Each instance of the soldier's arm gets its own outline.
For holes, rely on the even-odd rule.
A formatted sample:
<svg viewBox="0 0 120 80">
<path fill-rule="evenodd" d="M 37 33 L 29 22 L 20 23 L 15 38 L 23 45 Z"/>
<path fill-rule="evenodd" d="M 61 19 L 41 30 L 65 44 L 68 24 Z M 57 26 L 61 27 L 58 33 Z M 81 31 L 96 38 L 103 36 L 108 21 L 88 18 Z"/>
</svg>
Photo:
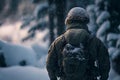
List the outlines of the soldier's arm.
<svg viewBox="0 0 120 80">
<path fill-rule="evenodd" d="M 56 73 L 57 61 L 57 56 L 56 52 L 55 43 L 53 42 L 49 49 L 48 54 L 46 65 L 46 66 L 48 73 L 48 74 L 50 78 L 50 80 L 57 80 L 57 78 L 55 74 Z"/>
<path fill-rule="evenodd" d="M 97 41 L 99 41 L 98 44 L 98 55 L 97 60 L 98 58 L 98 66 L 100 74 L 100 80 L 107 80 L 109 75 L 110 65 L 109 56 L 107 48 L 105 47 L 103 43 L 99 40 Z"/>
</svg>

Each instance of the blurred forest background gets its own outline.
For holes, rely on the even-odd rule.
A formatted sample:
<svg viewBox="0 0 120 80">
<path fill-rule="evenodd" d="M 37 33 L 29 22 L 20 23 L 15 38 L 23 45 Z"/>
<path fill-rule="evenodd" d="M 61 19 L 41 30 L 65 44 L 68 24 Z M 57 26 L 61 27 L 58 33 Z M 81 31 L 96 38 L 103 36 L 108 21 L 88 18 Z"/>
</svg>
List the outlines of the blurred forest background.
<svg viewBox="0 0 120 80">
<path fill-rule="evenodd" d="M 119 70 L 120 64 L 120 1 L 118 0 L 0 0 L 0 68 L 0 80 L 48 80 L 48 78 L 47 73 L 45 69 L 45 64 L 48 48 L 49 46 L 57 36 L 61 35 L 65 30 L 65 26 L 64 21 L 67 14 L 70 9 L 77 6 L 82 7 L 86 9 L 89 15 L 90 19 L 90 21 L 88 25 L 90 32 L 100 39 L 105 45 L 108 49 L 112 68 L 111 68 L 109 80 L 120 80 L 120 68 Z M 18 74 L 14 74 L 16 73 L 18 70 Z M 31 76 L 29 78 L 29 75 L 33 75 Z M 12 72 L 13 74 L 9 74 Z"/>
</svg>

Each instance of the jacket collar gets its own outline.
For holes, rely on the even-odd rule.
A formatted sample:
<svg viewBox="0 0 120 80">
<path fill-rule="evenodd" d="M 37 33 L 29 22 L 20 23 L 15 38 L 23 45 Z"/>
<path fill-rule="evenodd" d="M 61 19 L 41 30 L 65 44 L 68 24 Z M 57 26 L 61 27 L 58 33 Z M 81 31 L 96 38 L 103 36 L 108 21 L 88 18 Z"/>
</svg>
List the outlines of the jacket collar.
<svg viewBox="0 0 120 80">
<path fill-rule="evenodd" d="M 67 24 L 66 26 L 66 30 L 71 29 L 84 29 L 89 32 L 87 24 L 74 23 L 70 24 Z"/>
</svg>

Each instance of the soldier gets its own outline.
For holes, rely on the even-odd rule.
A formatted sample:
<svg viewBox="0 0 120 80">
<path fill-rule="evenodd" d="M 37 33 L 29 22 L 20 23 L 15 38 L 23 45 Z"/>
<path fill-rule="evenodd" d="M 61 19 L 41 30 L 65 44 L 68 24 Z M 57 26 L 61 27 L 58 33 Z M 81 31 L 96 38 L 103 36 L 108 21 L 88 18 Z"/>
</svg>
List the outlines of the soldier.
<svg viewBox="0 0 120 80">
<path fill-rule="evenodd" d="M 89 17 L 85 9 L 84 9 L 80 7 L 75 7 L 70 10 L 67 16 L 65 21 L 66 27 L 66 32 L 60 36 L 54 41 L 50 47 L 49 52 L 48 50 L 48 55 L 47 59 L 46 66 L 50 79 L 51 80 L 57 80 L 57 79 L 59 76 L 61 80 L 97 80 L 97 76 L 98 78 L 99 76 L 100 80 L 107 80 L 108 78 L 109 71 L 110 69 L 110 65 L 108 52 L 106 48 L 101 41 L 97 38 L 93 36 L 92 38 L 88 29 L 87 24 L 89 21 Z M 65 52 L 65 49 L 66 43 L 69 48 L 70 49 L 74 49 L 72 52 L 74 53 L 76 51 L 80 51 L 80 48 L 76 48 L 76 49 L 73 47 L 71 46 L 76 46 L 78 47 L 80 45 L 79 43 L 87 44 L 84 46 L 87 47 L 86 55 L 90 55 L 88 57 L 88 62 L 85 62 L 87 59 L 81 58 L 77 58 L 79 59 L 81 63 L 79 65 L 77 72 L 74 71 L 75 70 L 77 69 L 71 67 L 74 65 L 69 66 L 64 63 L 63 60 L 65 60 L 64 57 L 63 53 Z M 75 62 L 73 64 L 75 65 L 80 62 Z M 66 65 L 69 69 L 64 68 Z M 89 68 L 86 67 L 86 63 L 89 67 Z M 67 54 L 67 52 L 69 53 L 71 51 L 66 51 Z M 68 62 L 71 64 L 72 64 L 70 61 Z M 70 73 L 72 71 L 74 72 Z M 68 44 L 69 42 L 69 46 Z M 81 51 L 83 51 L 82 49 Z M 77 59 L 75 60 L 77 61 Z M 73 73 L 75 72 L 75 74 Z M 88 53 L 90 54 L 87 54 Z M 81 75 L 83 76 L 80 76 Z"/>
</svg>

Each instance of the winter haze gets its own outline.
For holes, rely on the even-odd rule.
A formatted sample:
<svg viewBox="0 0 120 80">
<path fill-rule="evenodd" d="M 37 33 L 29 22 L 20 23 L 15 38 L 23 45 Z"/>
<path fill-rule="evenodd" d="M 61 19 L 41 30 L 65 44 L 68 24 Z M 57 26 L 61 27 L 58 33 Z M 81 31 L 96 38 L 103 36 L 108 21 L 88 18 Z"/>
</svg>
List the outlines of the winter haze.
<svg viewBox="0 0 120 80">
<path fill-rule="evenodd" d="M 55 39 L 57 37 L 63 33 L 65 32 L 65 25 L 64 20 L 65 22 L 66 15 L 71 8 L 76 7 L 76 6 L 85 8 L 89 15 L 90 20 L 88 24 L 88 27 L 91 33 L 95 36 L 101 40 L 108 49 L 110 59 L 111 63 L 111 69 L 109 75 L 109 79 L 107 80 L 120 80 L 120 70 L 118 67 L 120 66 L 119 61 L 120 63 L 120 59 L 118 59 L 114 62 L 115 57 L 116 58 L 120 58 L 120 9 L 119 0 L 74 0 L 76 1 L 70 0 L 19 0 L 0 0 L 0 80 L 49 80 L 48 74 L 46 68 L 46 61 L 48 50 L 50 45 Z"/>
</svg>

